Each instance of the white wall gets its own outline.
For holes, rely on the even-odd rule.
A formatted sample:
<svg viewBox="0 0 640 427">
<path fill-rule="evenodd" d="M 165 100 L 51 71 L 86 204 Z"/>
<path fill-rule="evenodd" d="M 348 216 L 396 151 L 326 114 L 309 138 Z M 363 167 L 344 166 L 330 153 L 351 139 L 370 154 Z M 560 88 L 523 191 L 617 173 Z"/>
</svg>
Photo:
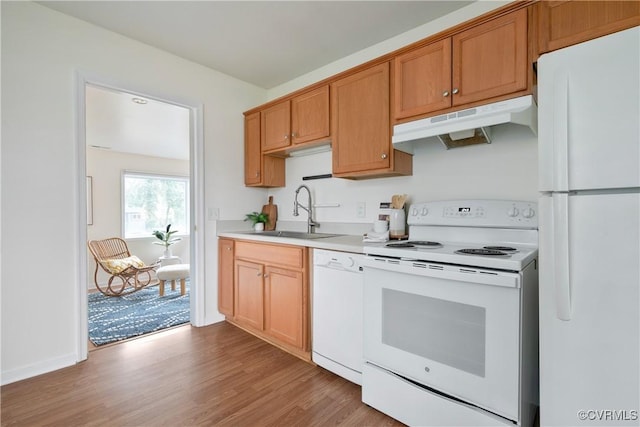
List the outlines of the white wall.
<svg viewBox="0 0 640 427">
<path fill-rule="evenodd" d="M 264 90 L 204 67 L 30 2 L 1 2 L 2 22 L 2 204 L 2 317 L 1 358 L 2 384 L 75 363 L 81 351 L 76 347 L 79 306 L 85 302 L 78 299 L 81 245 L 77 234 L 79 222 L 77 184 L 85 176 L 78 176 L 76 89 L 78 71 L 119 83 L 122 88 L 172 100 L 182 100 L 190 105 L 202 104 L 204 112 L 205 202 L 207 206 L 227 206 L 220 213 L 234 219 L 253 209 L 255 204 L 262 201 L 262 191 L 245 188 L 243 184 L 243 119 L 242 112 L 265 101 Z M 197 228 L 205 237 L 205 315 L 207 323 L 221 319 L 216 309 L 216 259 L 215 222 L 206 222 Z"/>
<path fill-rule="evenodd" d="M 189 161 L 126 153 L 116 152 L 88 147 L 86 159 L 87 175 L 92 177 L 93 187 L 93 224 L 87 227 L 87 240 L 98 240 L 111 237 L 122 237 L 122 216 L 121 188 L 122 178 L 122 172 L 126 170 L 155 174 L 162 174 L 189 177 Z M 152 243 L 159 240 L 152 235 L 146 238 L 126 239 L 130 251 L 148 264 L 154 263 L 163 252 L 164 248 Z M 181 257 L 184 263 L 190 263 L 189 248 L 189 235 L 182 237 L 181 241 L 171 246 L 173 255 Z M 92 257 L 89 253 L 87 257 L 89 270 L 88 288 L 95 289 L 93 275 L 96 264 Z M 101 270 L 98 279 L 100 283 L 105 283 L 109 276 Z M 181 233 L 189 230 L 177 230 Z"/>
<path fill-rule="evenodd" d="M 331 222 L 370 223 L 377 217 L 379 203 L 385 201 L 390 202 L 392 194 L 409 194 L 408 203 L 436 200 L 481 198 L 537 201 L 537 138 L 529 131 L 523 131 L 517 124 L 494 128 L 492 143 L 446 150 L 442 144 L 434 138 L 424 144 L 416 145 L 413 162 L 414 171 L 412 176 L 384 178 L 357 181 L 335 178 L 303 181 L 302 176 L 319 175 L 331 172 L 331 152 L 287 159 L 287 188 L 269 190 L 279 208 L 278 221 L 306 221 L 306 213 L 302 212 L 300 217 L 293 217 L 292 212 L 295 189 L 303 183 L 311 189 L 316 204 L 339 204 L 340 207 L 316 208 L 316 219 L 326 227 L 317 231 L 334 231 Z M 356 206 L 358 202 L 366 202 L 366 215 L 363 219 L 356 216 Z"/>
</svg>

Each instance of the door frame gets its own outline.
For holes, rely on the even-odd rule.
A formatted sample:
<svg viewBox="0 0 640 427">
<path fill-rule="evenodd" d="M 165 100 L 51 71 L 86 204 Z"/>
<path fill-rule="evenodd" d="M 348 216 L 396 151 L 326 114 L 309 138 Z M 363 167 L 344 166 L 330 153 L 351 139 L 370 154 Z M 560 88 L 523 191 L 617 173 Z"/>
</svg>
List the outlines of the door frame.
<svg viewBox="0 0 640 427">
<path fill-rule="evenodd" d="M 137 90 L 124 83 L 100 76 L 92 75 L 83 71 L 76 71 L 76 153 L 77 160 L 76 164 L 77 226 L 77 258 L 78 262 L 76 282 L 78 287 L 75 301 L 76 353 L 78 362 L 87 359 L 88 355 L 88 280 L 87 225 L 86 144 L 86 86 L 91 85 L 126 93 L 175 105 L 186 108 L 190 111 L 190 146 L 189 150 L 190 176 L 190 275 L 193 279 L 190 289 L 190 323 L 195 326 L 205 326 L 204 257 L 205 224 L 204 211 L 204 127 L 203 104 L 171 95 Z"/>
</svg>

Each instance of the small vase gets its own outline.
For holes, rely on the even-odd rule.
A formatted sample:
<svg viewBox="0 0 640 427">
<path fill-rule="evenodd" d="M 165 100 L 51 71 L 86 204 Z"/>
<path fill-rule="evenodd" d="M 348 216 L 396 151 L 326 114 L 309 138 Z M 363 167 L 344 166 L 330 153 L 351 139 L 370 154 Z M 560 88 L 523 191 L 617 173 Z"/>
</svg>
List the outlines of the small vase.
<svg viewBox="0 0 640 427">
<path fill-rule="evenodd" d="M 172 257 L 172 251 L 170 246 L 167 246 L 164 251 L 163 257 L 167 259 Z"/>
<path fill-rule="evenodd" d="M 256 232 L 260 232 L 264 231 L 264 225 L 266 224 L 259 222 L 261 223 L 257 223 L 254 225 L 254 229 Z"/>
</svg>

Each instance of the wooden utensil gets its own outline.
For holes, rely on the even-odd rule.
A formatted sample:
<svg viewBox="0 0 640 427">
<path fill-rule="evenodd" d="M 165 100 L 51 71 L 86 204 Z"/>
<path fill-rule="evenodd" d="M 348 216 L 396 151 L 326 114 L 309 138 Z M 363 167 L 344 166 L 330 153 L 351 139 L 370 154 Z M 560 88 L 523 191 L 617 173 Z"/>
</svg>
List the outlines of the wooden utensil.
<svg viewBox="0 0 640 427">
<path fill-rule="evenodd" d="M 269 231 L 270 230 L 275 230 L 276 226 L 277 218 L 277 205 L 273 205 L 273 196 L 269 196 L 268 200 L 268 204 L 262 206 L 262 213 L 268 214 L 268 221 L 265 225 L 265 230 Z"/>
</svg>

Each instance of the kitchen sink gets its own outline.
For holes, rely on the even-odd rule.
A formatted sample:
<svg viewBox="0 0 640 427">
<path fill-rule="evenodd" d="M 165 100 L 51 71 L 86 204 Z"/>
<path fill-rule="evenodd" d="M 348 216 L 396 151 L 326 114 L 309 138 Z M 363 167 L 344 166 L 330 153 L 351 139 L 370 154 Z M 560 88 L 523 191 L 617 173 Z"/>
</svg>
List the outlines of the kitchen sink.
<svg viewBox="0 0 640 427">
<path fill-rule="evenodd" d="M 291 238 L 304 239 L 317 239 L 333 237 L 341 236 L 341 234 L 317 233 L 311 233 L 296 231 L 275 230 L 271 231 L 266 231 L 255 233 L 261 235 L 275 237 Z"/>
</svg>

